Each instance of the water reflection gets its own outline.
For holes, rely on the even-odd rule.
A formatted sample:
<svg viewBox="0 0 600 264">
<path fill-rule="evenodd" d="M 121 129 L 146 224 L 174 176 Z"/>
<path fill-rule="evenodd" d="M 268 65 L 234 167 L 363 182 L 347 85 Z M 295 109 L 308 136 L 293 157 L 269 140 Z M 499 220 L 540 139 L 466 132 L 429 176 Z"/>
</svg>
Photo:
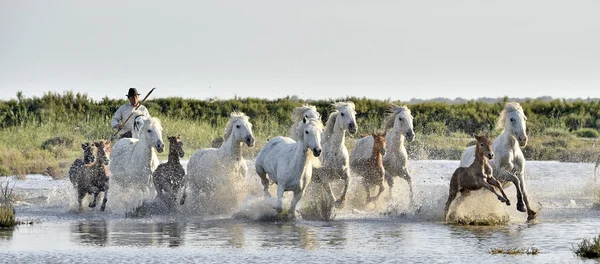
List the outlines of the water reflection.
<svg viewBox="0 0 600 264">
<path fill-rule="evenodd" d="M 200 223 L 195 223 L 189 232 L 190 234 L 189 240 L 193 243 L 199 245 L 206 246 L 207 244 L 211 246 L 242 248 L 246 246 L 246 238 L 245 236 L 246 224 L 235 222 L 228 220 L 214 220 Z"/>
<path fill-rule="evenodd" d="M 332 222 L 324 223 L 320 228 L 323 233 L 322 241 L 327 244 L 328 247 L 337 248 L 343 248 L 347 245 L 348 235 L 347 231 L 348 231 L 348 222 L 338 222 L 334 221 Z"/>
<path fill-rule="evenodd" d="M 137 222 L 133 223 L 129 221 L 121 221 L 113 224 L 110 231 L 111 245 L 122 246 L 129 246 L 144 247 L 157 246 L 178 247 L 184 245 L 186 224 L 179 222 Z"/>
<path fill-rule="evenodd" d="M 82 221 L 71 226 L 72 237 L 75 241 L 77 243 L 85 245 L 102 246 L 106 246 L 108 241 L 108 235 L 107 224 L 106 220 L 95 220 L 93 221 Z"/>
<path fill-rule="evenodd" d="M 158 238 L 158 245 L 166 245 L 169 247 L 178 247 L 184 245 L 184 235 L 186 227 L 186 223 L 172 222 L 174 223 L 157 223 L 156 226 L 156 233 L 155 233 Z"/>
<path fill-rule="evenodd" d="M 13 236 L 14 229 L 0 229 L 0 240 L 11 240 Z"/>
<path fill-rule="evenodd" d="M 316 249 L 319 245 L 319 242 L 316 238 L 311 226 L 300 224 L 302 223 L 260 223 L 259 225 L 257 237 L 261 243 L 261 247 L 288 248 Z"/>
</svg>

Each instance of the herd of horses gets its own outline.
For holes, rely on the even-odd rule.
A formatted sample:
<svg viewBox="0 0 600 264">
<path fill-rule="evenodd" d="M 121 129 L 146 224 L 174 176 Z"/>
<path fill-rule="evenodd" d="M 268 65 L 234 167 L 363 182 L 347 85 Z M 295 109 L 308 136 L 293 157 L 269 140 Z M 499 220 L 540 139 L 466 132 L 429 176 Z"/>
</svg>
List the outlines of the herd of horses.
<svg viewBox="0 0 600 264">
<path fill-rule="evenodd" d="M 407 167 L 408 157 L 404 142 L 414 140 L 413 117 L 408 107 L 391 105 L 384 119 L 382 131 L 362 135 L 350 153 L 345 144 L 346 133 L 356 134 L 358 130 L 355 107 L 352 102 L 337 102 L 332 105 L 333 109 L 324 126 L 315 106 L 306 105 L 295 108 L 291 114 L 293 123 L 290 129 L 290 137 L 282 136 L 272 137 L 257 154 L 254 165 L 266 198 L 272 196 L 269 187 L 276 183 L 276 211 L 282 213 L 284 192 L 293 192 L 289 213 L 294 218 L 297 204 L 302 198 L 309 184 L 320 184 L 326 191 L 326 196 L 338 209 L 345 206 L 351 173 L 361 179 L 366 193 L 365 204 L 377 200 L 387 185 L 391 193 L 395 176 L 406 180 L 409 187 L 410 204 L 414 205 L 411 176 Z M 248 171 L 247 161 L 242 157 L 242 146 L 254 147 L 255 141 L 249 117 L 242 113 L 233 112 L 225 128 L 223 140 L 219 147 L 198 149 L 189 159 L 186 172 L 179 161 L 184 155 L 182 138 L 169 136 L 169 153 L 167 163 L 160 164 L 156 152 L 162 152 L 165 148 L 162 138 L 162 127 L 159 119 L 139 116 L 134 119 L 133 137 L 120 139 L 112 144 L 109 140 L 82 144 L 83 158 L 74 161 L 69 173 L 70 179 L 77 191 L 79 206 L 86 193 L 95 196 L 89 207 L 95 207 L 99 193 L 104 192 L 101 210 L 105 210 L 110 183 L 147 192 L 156 191 L 156 196 L 171 209 L 176 208 L 178 197 L 180 206 L 186 204 L 186 197 L 203 212 L 211 214 L 221 214 L 224 208 L 236 208 L 240 202 L 239 197 L 249 192 L 246 188 Z M 524 182 L 524 169 L 525 161 L 521 148 L 527 144 L 526 119 L 522 107 L 516 102 L 507 102 L 498 119 L 498 127 L 504 131 L 493 142 L 485 135 L 476 135 L 477 143 L 465 150 L 461 158 L 460 166 L 451 177 L 448 200 L 445 209 L 445 218 L 453 200 L 457 195 L 484 188 L 496 194 L 500 202 L 511 205 L 502 188 L 514 185 L 517 193 L 517 211 L 527 212 L 528 220 L 534 220 L 537 214 L 530 206 Z M 343 180 L 343 186 L 339 195 L 334 194 L 333 182 Z M 371 191 L 376 188 L 377 193 L 372 197 Z M 216 199 L 220 203 L 209 203 Z"/>
</svg>

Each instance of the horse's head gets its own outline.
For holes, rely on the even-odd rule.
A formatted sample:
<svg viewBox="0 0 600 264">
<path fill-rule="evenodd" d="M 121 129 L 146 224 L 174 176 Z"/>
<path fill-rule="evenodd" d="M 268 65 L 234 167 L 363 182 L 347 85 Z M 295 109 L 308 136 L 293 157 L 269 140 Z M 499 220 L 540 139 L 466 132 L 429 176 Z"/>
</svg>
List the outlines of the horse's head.
<svg viewBox="0 0 600 264">
<path fill-rule="evenodd" d="M 319 157 L 322 151 L 321 142 L 321 135 L 323 131 L 323 126 L 322 122 L 318 119 L 311 119 L 303 118 L 303 122 L 299 129 L 298 133 L 302 133 L 302 136 L 298 135 L 298 138 L 302 138 L 306 148 L 310 149 L 315 157 Z"/>
<path fill-rule="evenodd" d="M 394 130 L 399 132 L 406 137 L 408 141 L 414 140 L 415 136 L 413 125 L 413 117 L 409 109 L 405 106 L 398 106 L 392 105 L 390 108 L 390 113 L 386 116 L 385 121 L 386 125 L 386 129 L 392 128 Z"/>
<path fill-rule="evenodd" d="M 84 153 L 83 159 L 85 164 L 90 164 L 94 162 L 95 160 L 95 156 L 93 150 L 93 146 L 88 142 L 86 142 L 81 145 Z"/>
<path fill-rule="evenodd" d="M 135 125 L 140 127 L 134 127 L 134 131 L 137 129 L 139 136 L 140 141 L 145 140 L 152 147 L 156 148 L 157 152 L 162 153 L 164 150 L 164 143 L 162 137 L 162 127 L 159 118 L 148 118 L 144 116 L 138 116 L 135 120 Z"/>
<path fill-rule="evenodd" d="M 386 135 L 386 131 L 379 133 L 372 133 L 372 136 L 374 140 L 373 148 L 374 152 L 376 151 L 380 153 L 382 156 L 385 155 L 386 151 L 386 141 L 385 137 Z"/>
<path fill-rule="evenodd" d="M 249 117 L 242 113 L 233 112 L 225 129 L 225 140 L 229 140 L 229 137 L 233 137 L 233 141 L 236 142 L 245 143 L 249 147 L 253 147 L 255 142 L 252 129 L 252 125 L 249 121 Z"/>
<path fill-rule="evenodd" d="M 181 136 L 173 137 L 175 136 L 170 136 L 169 135 L 168 140 L 170 144 L 170 149 L 169 154 L 174 153 L 179 157 L 182 158 L 184 157 L 185 153 L 183 149 L 183 143 L 181 140 Z"/>
<path fill-rule="evenodd" d="M 338 112 L 336 119 L 336 125 L 340 125 L 342 129 L 347 130 L 352 134 L 356 133 L 357 129 L 356 117 L 356 113 L 354 103 L 350 102 L 342 102 L 333 104 Z"/>
<path fill-rule="evenodd" d="M 511 134 L 517 141 L 522 148 L 527 145 L 528 137 L 526 131 L 526 122 L 527 118 L 524 113 L 522 107 L 518 103 L 514 102 L 510 102 L 506 104 L 505 109 L 501 112 L 498 124 L 498 127 L 503 129 Z"/>
<path fill-rule="evenodd" d="M 493 159 L 494 154 L 492 148 L 492 142 L 487 136 L 483 135 L 476 135 L 475 137 L 477 141 L 476 150 L 477 155 L 481 155 L 489 159 Z"/>
<path fill-rule="evenodd" d="M 100 141 L 94 142 L 94 146 L 97 148 L 97 154 L 98 160 L 102 162 L 104 165 L 108 165 L 110 160 L 110 158 L 109 160 L 111 148 L 110 144 L 110 141 L 106 141 L 102 140 Z"/>
</svg>

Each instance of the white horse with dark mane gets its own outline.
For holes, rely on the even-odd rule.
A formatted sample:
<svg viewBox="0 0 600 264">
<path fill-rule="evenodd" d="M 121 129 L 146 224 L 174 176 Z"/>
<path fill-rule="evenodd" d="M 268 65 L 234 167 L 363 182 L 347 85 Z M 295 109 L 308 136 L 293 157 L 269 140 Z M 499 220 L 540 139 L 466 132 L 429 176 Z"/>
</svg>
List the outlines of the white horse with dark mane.
<svg viewBox="0 0 600 264">
<path fill-rule="evenodd" d="M 410 110 L 405 106 L 400 106 L 392 105 L 384 120 L 384 124 L 385 130 L 391 129 L 385 137 L 387 143 L 385 154 L 383 157 L 383 163 L 385 170 L 385 177 L 389 187 L 391 194 L 394 183 L 393 177 L 397 176 L 406 180 L 408 184 L 410 193 L 410 205 L 414 206 L 412 182 L 410 173 L 408 171 L 407 165 L 408 155 L 404 144 L 405 138 L 410 141 L 414 140 L 415 136 L 413 125 L 413 117 Z M 358 140 L 350 156 L 351 164 L 360 164 L 371 157 L 374 141 L 373 136 L 367 136 Z"/>
<path fill-rule="evenodd" d="M 345 132 L 347 131 L 352 134 L 356 133 L 357 129 L 355 105 L 351 102 L 338 102 L 333 104 L 335 111 L 330 114 L 325 126 L 325 130 L 322 136 L 321 143 L 323 150 L 320 157 L 321 164 L 321 168 L 315 168 L 313 178 L 315 183 L 322 183 L 327 191 L 331 200 L 335 202 L 337 208 L 343 207 L 348 189 L 350 175 L 349 154 L 345 144 Z M 331 187 L 331 181 L 339 179 L 344 180 L 344 187 L 339 200 L 336 200 Z"/>
<path fill-rule="evenodd" d="M 109 168 L 112 175 L 110 182 L 111 184 L 115 183 L 122 187 L 129 187 L 134 186 L 145 192 L 152 190 L 152 174 L 156 168 L 160 163 L 157 156 L 156 151 L 161 152 L 164 150 L 164 143 L 162 137 L 162 127 L 159 118 L 148 118 L 144 116 L 137 116 L 134 120 L 134 124 L 133 135 L 138 138 L 123 138 L 117 141 L 113 147 L 111 152 Z"/>
<path fill-rule="evenodd" d="M 218 149 L 214 148 L 206 148 L 198 150 L 191 156 L 187 165 L 187 178 L 189 182 L 191 200 L 199 204 L 195 204 L 202 214 L 222 214 L 229 213 L 238 207 L 244 197 L 246 184 L 247 165 L 242 156 L 242 145 L 245 144 L 249 147 L 253 147 L 255 142 L 252 130 L 252 125 L 249 121 L 249 117 L 242 113 L 232 112 L 224 131 L 224 141 Z"/>
<path fill-rule="evenodd" d="M 321 136 L 323 129 L 323 123 L 318 119 L 310 119 L 304 118 L 301 125 L 297 126 L 294 136 L 298 141 L 285 137 L 279 136 L 272 139 L 262 148 L 257 157 L 255 165 L 256 171 L 260 178 L 264 188 L 265 197 L 271 196 L 268 190 L 270 178 L 277 186 L 277 200 L 276 209 L 279 213 L 283 210 L 282 202 L 284 191 L 293 191 L 294 194 L 289 211 L 292 217 L 295 217 L 295 209 L 312 177 L 312 167 L 319 167 L 320 163 L 318 157 L 321 153 Z"/>
<path fill-rule="evenodd" d="M 317 111 L 316 107 L 312 105 L 305 104 L 305 105 L 300 106 L 293 109 L 291 117 L 293 123 L 292 124 L 290 128 L 289 133 L 290 137 L 296 140 L 295 135 L 298 126 L 302 125 L 303 120 L 304 118 L 309 119 L 319 119 L 319 121 L 321 117 L 320 115 Z"/>
<path fill-rule="evenodd" d="M 528 137 L 526 133 L 526 117 L 520 104 L 515 102 L 507 102 L 504 109 L 500 114 L 497 124 L 497 129 L 503 129 L 503 132 L 493 142 L 492 147 L 495 157 L 491 162 L 493 169 L 494 177 L 506 186 L 509 183 L 513 183 L 516 189 L 518 202 L 517 203 L 517 210 L 523 212 L 527 212 L 529 221 L 535 219 L 537 214 L 530 206 L 524 182 L 524 175 L 525 159 L 520 147 L 524 147 L 527 143 Z M 474 160 L 474 147 L 472 146 L 464 151 L 461 157 L 460 167 L 468 167 Z"/>
</svg>

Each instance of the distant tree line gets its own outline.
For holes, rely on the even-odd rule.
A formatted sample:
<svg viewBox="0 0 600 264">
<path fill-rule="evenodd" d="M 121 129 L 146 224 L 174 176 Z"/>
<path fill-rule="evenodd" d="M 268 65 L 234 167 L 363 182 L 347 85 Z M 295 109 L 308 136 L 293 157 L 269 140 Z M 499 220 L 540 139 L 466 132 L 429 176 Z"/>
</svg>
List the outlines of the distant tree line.
<svg viewBox="0 0 600 264">
<path fill-rule="evenodd" d="M 493 130 L 498 116 L 508 98 L 493 103 L 473 100 L 458 104 L 435 101 L 426 101 L 418 103 L 404 103 L 397 101 L 368 99 L 366 98 L 348 97 L 338 99 L 337 101 L 351 100 L 355 103 L 359 125 L 372 129 L 381 127 L 382 119 L 390 104 L 408 105 L 414 117 L 414 125 L 417 133 L 427 133 L 448 134 L 453 132 L 476 133 L 483 130 Z M 171 97 L 148 100 L 145 104 L 152 115 L 160 115 L 176 118 L 208 122 L 216 126 L 228 118 L 229 114 L 234 110 L 244 112 L 253 119 L 261 121 L 267 120 L 284 125 L 291 124 L 290 115 L 293 108 L 308 103 L 316 106 L 325 121 L 329 113 L 334 110 L 331 105 L 332 100 L 301 100 L 291 97 L 272 100 L 257 98 L 236 98 L 228 100 L 220 100 L 214 99 L 202 100 Z M 17 92 L 17 98 L 0 102 L 0 128 L 23 126 L 41 126 L 56 122 L 76 125 L 81 122 L 104 122 L 108 123 L 116 109 L 128 101 L 105 98 L 98 101 L 93 100 L 85 94 L 69 92 L 61 94 L 49 92 L 40 97 L 24 97 L 22 92 Z M 583 128 L 600 129 L 600 100 L 585 100 L 571 101 L 556 99 L 552 100 L 530 99 L 520 102 L 528 119 L 527 123 L 529 133 L 538 133 L 547 128 L 559 128 L 571 131 Z"/>
</svg>

